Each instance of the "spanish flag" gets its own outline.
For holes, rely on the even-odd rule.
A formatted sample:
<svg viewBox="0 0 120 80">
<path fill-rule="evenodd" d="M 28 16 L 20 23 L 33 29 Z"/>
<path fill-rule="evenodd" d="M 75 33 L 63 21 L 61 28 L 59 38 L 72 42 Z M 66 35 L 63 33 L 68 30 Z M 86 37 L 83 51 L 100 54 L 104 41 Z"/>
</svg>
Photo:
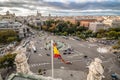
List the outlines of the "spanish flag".
<svg viewBox="0 0 120 80">
<path fill-rule="evenodd" d="M 57 48 L 56 43 L 54 43 L 53 46 L 54 58 L 59 58 L 63 63 L 68 64 L 72 64 L 70 62 L 66 62 L 61 56 L 59 50 Z"/>
<path fill-rule="evenodd" d="M 56 44 L 53 44 L 53 46 L 54 58 L 61 58 L 61 56 L 59 50 L 57 48 Z"/>
</svg>

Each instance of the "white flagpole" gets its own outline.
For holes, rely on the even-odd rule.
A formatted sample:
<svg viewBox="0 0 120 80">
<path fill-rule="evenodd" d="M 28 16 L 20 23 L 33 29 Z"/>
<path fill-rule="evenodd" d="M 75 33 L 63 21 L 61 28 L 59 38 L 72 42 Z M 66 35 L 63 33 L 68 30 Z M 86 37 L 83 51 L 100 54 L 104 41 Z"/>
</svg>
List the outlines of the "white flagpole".
<svg viewBox="0 0 120 80">
<path fill-rule="evenodd" d="M 54 78 L 54 60 L 53 55 L 54 57 L 53 50 L 53 40 L 51 40 L 51 62 L 52 74 L 52 78 Z"/>
</svg>

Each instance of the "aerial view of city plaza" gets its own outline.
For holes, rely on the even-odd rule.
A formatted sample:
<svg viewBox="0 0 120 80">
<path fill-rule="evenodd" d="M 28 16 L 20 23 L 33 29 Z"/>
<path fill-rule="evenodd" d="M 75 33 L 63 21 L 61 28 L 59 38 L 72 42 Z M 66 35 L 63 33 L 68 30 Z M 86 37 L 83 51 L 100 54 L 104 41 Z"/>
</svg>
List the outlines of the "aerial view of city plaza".
<svg viewBox="0 0 120 80">
<path fill-rule="evenodd" d="M 120 80 L 120 8 L 120 0 L 0 0 L 0 80 Z"/>
</svg>

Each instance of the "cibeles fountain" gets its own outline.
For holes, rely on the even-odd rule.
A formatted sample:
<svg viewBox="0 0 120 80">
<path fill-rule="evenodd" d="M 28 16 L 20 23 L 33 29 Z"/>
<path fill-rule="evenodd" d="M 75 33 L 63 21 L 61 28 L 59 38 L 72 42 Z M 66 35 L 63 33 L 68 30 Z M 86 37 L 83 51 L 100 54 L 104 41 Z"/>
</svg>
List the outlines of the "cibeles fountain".
<svg viewBox="0 0 120 80">
<path fill-rule="evenodd" d="M 41 75 L 38 75 L 32 72 L 30 69 L 28 62 L 27 63 L 28 60 L 26 56 L 26 47 L 19 46 L 21 47 L 19 47 L 13 52 L 18 54 L 16 55 L 15 59 L 16 69 L 16 74 L 13 75 L 15 76 L 19 76 L 19 74 L 22 74 L 22 78 L 23 76 L 25 79 L 21 78 L 23 79 L 19 78 L 18 80 L 26 80 L 27 77 L 28 78 L 32 78 L 29 80 L 34 80 L 32 79 L 39 80 L 63 80 L 61 79 L 55 79 L 51 77 L 45 77 Z M 11 77 L 7 80 L 13 80 Z M 26 76 L 26 78 L 24 77 Z M 31 45 L 30 44 L 30 46 L 31 46 Z M 16 78 L 16 80 L 17 80 L 17 79 Z"/>
</svg>

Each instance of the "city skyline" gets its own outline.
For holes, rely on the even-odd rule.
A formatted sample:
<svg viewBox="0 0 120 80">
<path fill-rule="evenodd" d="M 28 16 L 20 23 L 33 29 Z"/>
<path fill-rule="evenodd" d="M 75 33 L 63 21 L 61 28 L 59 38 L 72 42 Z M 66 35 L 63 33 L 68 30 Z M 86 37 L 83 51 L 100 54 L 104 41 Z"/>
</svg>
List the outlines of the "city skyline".
<svg viewBox="0 0 120 80">
<path fill-rule="evenodd" d="M 18 1 L 14 0 L 0 0 L 0 14 L 3 14 L 7 11 L 11 11 L 9 12 L 14 13 L 17 15 L 29 15 L 36 14 L 36 11 L 38 11 L 44 15 L 46 16 L 46 15 L 50 14 L 56 16 L 56 15 L 59 16 L 72 16 L 89 15 L 120 15 L 120 8 L 119 10 L 120 4 L 120 0 L 16 0 Z"/>
</svg>

